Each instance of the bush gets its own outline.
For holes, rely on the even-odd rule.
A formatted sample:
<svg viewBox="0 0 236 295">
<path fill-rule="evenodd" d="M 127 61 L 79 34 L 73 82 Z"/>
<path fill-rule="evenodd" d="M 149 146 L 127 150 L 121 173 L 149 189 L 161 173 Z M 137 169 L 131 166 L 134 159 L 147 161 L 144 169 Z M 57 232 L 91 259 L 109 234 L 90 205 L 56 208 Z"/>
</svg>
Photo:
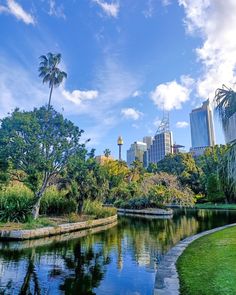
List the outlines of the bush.
<svg viewBox="0 0 236 295">
<path fill-rule="evenodd" d="M 92 201 L 88 199 L 84 201 L 83 213 L 89 215 L 93 216 L 96 218 L 103 218 L 115 215 L 116 214 L 116 210 L 115 208 L 103 207 L 102 203 L 95 200 L 96 201 Z"/>
<path fill-rule="evenodd" d="M 10 186 L 0 191 L 0 221 L 3 222 L 25 222 L 29 220 L 31 213 L 33 194 L 30 190 L 25 187 L 21 185 L 13 185 L 15 186 Z"/>
<path fill-rule="evenodd" d="M 66 193 L 68 192 L 64 191 L 58 191 L 58 189 L 54 186 L 52 186 L 47 189 L 41 201 L 40 212 L 40 214 L 47 215 L 60 215 L 69 214 L 76 211 L 76 202 L 75 200 L 68 197 L 67 197 Z"/>
</svg>

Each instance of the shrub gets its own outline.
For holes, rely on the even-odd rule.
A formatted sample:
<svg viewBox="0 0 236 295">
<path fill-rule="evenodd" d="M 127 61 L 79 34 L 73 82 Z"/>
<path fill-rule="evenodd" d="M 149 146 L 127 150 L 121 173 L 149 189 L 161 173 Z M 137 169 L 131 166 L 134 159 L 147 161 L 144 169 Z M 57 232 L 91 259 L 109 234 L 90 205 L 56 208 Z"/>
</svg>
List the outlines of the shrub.
<svg viewBox="0 0 236 295">
<path fill-rule="evenodd" d="M 115 208 L 103 207 L 102 203 L 95 200 L 96 201 L 92 201 L 88 199 L 84 201 L 83 213 L 89 215 L 93 216 L 96 218 L 103 218 L 115 215 L 116 214 L 116 210 Z"/>
<path fill-rule="evenodd" d="M 26 222 L 30 218 L 32 206 L 33 195 L 31 191 L 25 187 L 21 185 L 13 185 L 15 186 L 10 186 L 0 191 L 0 221 L 5 222 Z"/>
<path fill-rule="evenodd" d="M 53 187 L 48 188 L 45 193 L 41 201 L 40 214 L 49 215 L 60 215 L 69 214 L 76 211 L 76 202 L 74 199 L 67 197 L 66 193 L 68 193 L 64 190 L 65 191 L 60 191 L 54 186 L 55 187 L 51 186 Z"/>
</svg>

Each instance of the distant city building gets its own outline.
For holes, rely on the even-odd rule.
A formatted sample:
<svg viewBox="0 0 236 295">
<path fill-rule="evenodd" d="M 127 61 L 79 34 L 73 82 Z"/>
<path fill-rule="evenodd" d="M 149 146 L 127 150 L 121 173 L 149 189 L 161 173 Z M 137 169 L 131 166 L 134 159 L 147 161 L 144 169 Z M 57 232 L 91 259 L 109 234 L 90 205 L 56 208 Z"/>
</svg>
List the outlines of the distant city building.
<svg viewBox="0 0 236 295">
<path fill-rule="evenodd" d="M 226 128 L 224 128 L 224 132 L 225 138 L 226 143 L 229 143 L 235 140 L 236 140 L 236 113 L 234 113 L 229 119 Z"/>
<path fill-rule="evenodd" d="M 149 150 L 151 145 L 153 141 L 153 137 L 151 136 L 147 136 L 143 137 L 143 142 L 147 144 L 147 151 L 144 152 L 143 157 L 143 165 L 146 169 L 148 167 L 149 163 L 148 154 L 148 150 Z"/>
<path fill-rule="evenodd" d="M 142 142 L 137 141 L 132 144 L 129 150 L 127 150 L 127 165 L 130 167 L 132 163 L 136 160 L 138 160 L 143 163 L 144 152 L 147 151 L 147 144 L 143 142 Z"/>
<path fill-rule="evenodd" d="M 151 136 L 146 136 L 144 137 L 143 138 L 143 142 L 147 144 L 147 149 L 149 149 L 153 141 L 153 137 Z"/>
<path fill-rule="evenodd" d="M 114 161 L 114 158 L 113 157 L 109 155 L 108 157 L 104 155 L 99 155 L 95 157 L 95 159 L 97 163 L 102 165 L 107 162 L 110 161 Z"/>
<path fill-rule="evenodd" d="M 151 163 L 157 163 L 161 160 L 165 158 L 166 155 L 172 153 L 172 147 L 173 143 L 172 136 L 172 132 L 170 131 L 164 131 L 160 133 L 158 133 L 156 134 L 152 143 L 148 151 L 148 164 Z"/>
<path fill-rule="evenodd" d="M 212 111 L 209 104 L 209 100 L 203 102 L 203 106 L 192 110 L 190 114 L 191 139 L 192 145 L 190 151 L 195 155 L 203 154 L 206 147 L 213 146 L 215 145 L 215 140 L 213 122 L 213 118 Z"/>
</svg>

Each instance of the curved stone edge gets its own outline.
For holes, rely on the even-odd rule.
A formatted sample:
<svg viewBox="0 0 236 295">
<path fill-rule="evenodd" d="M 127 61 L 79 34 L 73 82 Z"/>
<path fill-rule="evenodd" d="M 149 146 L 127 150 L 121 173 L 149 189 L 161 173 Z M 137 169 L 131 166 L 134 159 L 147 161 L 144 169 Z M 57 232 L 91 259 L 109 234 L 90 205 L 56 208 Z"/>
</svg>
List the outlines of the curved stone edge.
<svg viewBox="0 0 236 295">
<path fill-rule="evenodd" d="M 52 226 L 48 227 L 43 227 L 38 229 L 28 230 L 0 230 L 0 240 L 23 240 L 34 239 L 51 236 L 64 234 L 81 230 L 88 229 L 115 222 L 117 219 L 117 215 L 116 215 L 105 218 L 103 218 L 94 220 L 90 220 L 82 222 L 72 223 L 63 224 L 53 227 Z"/>
<path fill-rule="evenodd" d="M 122 209 L 120 208 L 116 210 L 118 211 L 116 212 L 124 214 L 128 213 L 131 214 L 135 214 L 152 215 L 173 215 L 173 210 L 171 209 L 167 210 L 161 209 L 150 210 L 142 209 L 141 210 L 135 209 Z"/>
<path fill-rule="evenodd" d="M 177 273 L 176 263 L 178 259 L 187 247 L 194 241 L 202 237 L 224 229 L 231 227 L 236 226 L 236 222 L 232 224 L 230 224 L 205 231 L 189 237 L 181 241 L 175 246 L 169 250 L 162 260 L 158 266 L 158 269 L 156 275 L 154 290 L 154 295 L 180 295 L 179 289 L 180 285 L 179 282 L 178 271 Z"/>
<path fill-rule="evenodd" d="M 29 239 L 21 241 L 15 240 L 17 241 L 0 241 L 0 251 L 4 251 L 8 252 L 11 251 L 15 252 L 16 251 L 20 251 L 33 248 L 47 246 L 54 243 L 59 243 L 84 237 L 89 235 L 94 234 L 110 229 L 115 226 L 117 225 L 117 220 L 113 222 L 108 224 L 107 224 L 88 229 L 85 229 L 80 231 L 72 232 L 60 235 L 58 235 L 36 239 Z"/>
</svg>

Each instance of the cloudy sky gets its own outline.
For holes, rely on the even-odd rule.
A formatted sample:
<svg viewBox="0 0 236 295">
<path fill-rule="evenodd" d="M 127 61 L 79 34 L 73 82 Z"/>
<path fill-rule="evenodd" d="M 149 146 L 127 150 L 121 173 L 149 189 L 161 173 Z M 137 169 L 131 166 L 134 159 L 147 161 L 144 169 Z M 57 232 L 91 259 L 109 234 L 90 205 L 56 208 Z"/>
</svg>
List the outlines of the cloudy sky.
<svg viewBox="0 0 236 295">
<path fill-rule="evenodd" d="M 223 84 L 233 88 L 235 82 L 236 50 L 235 28 L 236 24 L 236 0 L 113 0 L 0 0 L 0 117 L 4 116 L 16 107 L 27 110 L 47 103 L 49 91 L 48 86 L 42 84 L 37 71 L 40 55 L 50 52 L 62 54 L 63 61 L 61 67 L 67 72 L 68 77 L 64 84 L 53 93 L 52 105 L 85 131 L 85 136 L 92 139 L 90 145 L 96 148 L 98 155 L 106 148 L 110 148 L 117 157 L 116 139 L 120 135 L 124 136 L 124 152 L 134 140 L 138 140 L 147 135 L 154 135 L 163 113 L 163 109 L 170 112 L 170 120 L 175 142 L 190 147 L 191 141 L 189 123 L 189 112 L 207 98 L 213 99 L 215 90 Z M 216 134 L 218 143 L 225 142 L 218 124 L 216 121 Z"/>
</svg>

